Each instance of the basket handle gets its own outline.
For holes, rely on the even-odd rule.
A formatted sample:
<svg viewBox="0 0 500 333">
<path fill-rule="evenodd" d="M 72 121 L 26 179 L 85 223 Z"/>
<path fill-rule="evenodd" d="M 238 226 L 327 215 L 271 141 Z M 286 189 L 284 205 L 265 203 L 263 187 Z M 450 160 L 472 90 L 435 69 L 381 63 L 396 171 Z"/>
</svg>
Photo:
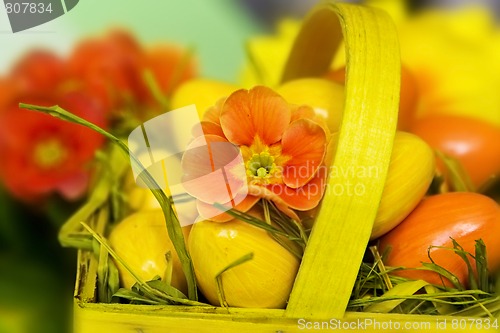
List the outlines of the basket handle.
<svg viewBox="0 0 500 333">
<path fill-rule="evenodd" d="M 284 71 L 283 81 L 309 76 L 318 76 L 326 73 L 343 36 L 345 41 L 347 62 L 345 106 L 335 158 L 332 167 L 336 177 L 329 177 L 324 197 L 290 297 L 285 316 L 295 318 L 339 318 L 344 315 L 371 232 L 382 194 L 391 154 L 396 127 L 399 100 L 400 66 L 399 46 L 395 27 L 389 16 L 382 11 L 364 6 L 336 3 L 330 1 L 317 6 L 307 17 L 295 42 Z"/>
</svg>

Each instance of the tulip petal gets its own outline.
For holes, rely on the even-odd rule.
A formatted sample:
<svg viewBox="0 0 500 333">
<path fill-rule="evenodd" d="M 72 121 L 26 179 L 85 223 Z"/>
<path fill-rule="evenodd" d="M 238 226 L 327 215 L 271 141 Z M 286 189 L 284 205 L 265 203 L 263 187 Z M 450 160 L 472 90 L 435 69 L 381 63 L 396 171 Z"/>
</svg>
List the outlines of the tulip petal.
<svg viewBox="0 0 500 333">
<path fill-rule="evenodd" d="M 283 135 L 282 142 L 282 154 L 291 158 L 287 163 L 283 171 L 283 181 L 289 187 L 294 188 L 298 188 L 303 186 L 311 180 L 321 164 L 324 158 L 326 150 L 326 134 L 322 127 L 310 120 L 302 118 L 293 122 L 288 128 Z"/>
<path fill-rule="evenodd" d="M 202 219 L 209 220 L 216 222 L 227 222 L 235 218 L 230 215 L 223 212 L 221 214 L 221 210 L 215 207 L 211 204 L 206 203 L 198 199 L 197 204 L 198 211 Z M 247 195 L 241 199 L 238 196 L 235 200 L 235 202 L 241 201 L 234 206 L 234 209 L 244 212 L 246 212 L 252 208 L 261 198 L 251 195 Z M 223 205 L 229 209 L 231 208 L 231 204 L 227 203 Z"/>
<path fill-rule="evenodd" d="M 222 109 L 220 120 L 222 128 L 227 139 L 234 144 L 250 146 L 254 141 L 256 137 L 260 138 L 264 144 L 270 145 L 279 141 L 290 122 L 291 116 L 291 112 L 288 104 L 282 97 L 270 89 L 262 86 L 258 86 L 250 90 L 239 90 L 230 95 L 227 99 Z"/>
</svg>

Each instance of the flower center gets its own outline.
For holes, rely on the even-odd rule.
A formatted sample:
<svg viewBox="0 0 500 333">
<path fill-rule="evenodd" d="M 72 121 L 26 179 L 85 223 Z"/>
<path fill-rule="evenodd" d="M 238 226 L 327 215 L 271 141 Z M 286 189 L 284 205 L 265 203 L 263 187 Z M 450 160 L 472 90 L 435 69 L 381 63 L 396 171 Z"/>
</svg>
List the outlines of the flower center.
<svg viewBox="0 0 500 333">
<path fill-rule="evenodd" d="M 242 146 L 240 147 L 245 163 L 247 179 L 250 185 L 263 185 L 278 184 L 282 183 L 282 172 L 284 165 L 290 158 L 287 156 L 282 155 L 282 149 L 281 145 L 275 145 L 267 146 L 257 137 L 251 146 Z"/>
<path fill-rule="evenodd" d="M 270 175 L 275 172 L 276 166 L 274 162 L 275 158 L 269 152 L 266 151 L 258 153 L 254 153 L 251 158 L 246 164 L 247 172 L 248 177 L 266 178 L 268 179 L 272 176 Z"/>
<path fill-rule="evenodd" d="M 60 140 L 52 138 L 41 142 L 36 145 L 34 151 L 33 157 L 35 162 L 40 168 L 45 169 L 49 169 L 59 165 L 66 159 L 68 153 L 66 148 L 61 144 Z"/>
</svg>

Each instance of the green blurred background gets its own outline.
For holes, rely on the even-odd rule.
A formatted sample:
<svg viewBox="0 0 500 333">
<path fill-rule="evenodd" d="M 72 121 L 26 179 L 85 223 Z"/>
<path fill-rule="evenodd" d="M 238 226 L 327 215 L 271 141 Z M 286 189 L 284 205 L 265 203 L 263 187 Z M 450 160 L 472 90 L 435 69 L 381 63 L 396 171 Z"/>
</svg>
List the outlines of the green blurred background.
<svg viewBox="0 0 500 333">
<path fill-rule="evenodd" d="M 30 47 L 45 46 L 66 55 L 79 39 L 90 34 L 98 34 L 113 26 L 127 27 L 144 43 L 153 43 L 161 41 L 171 41 L 187 46 L 193 46 L 200 60 L 201 74 L 206 76 L 230 81 L 234 81 L 244 58 L 244 40 L 252 34 L 260 30 L 259 24 L 241 7 L 239 1 L 227 0 L 204 1 L 200 0 L 166 1 L 158 1 L 80 0 L 79 4 L 65 15 L 43 25 L 23 32 L 12 34 L 5 11 L 0 11 L 0 47 L 2 58 L 0 70 L 6 70 L 12 62 Z"/>
</svg>

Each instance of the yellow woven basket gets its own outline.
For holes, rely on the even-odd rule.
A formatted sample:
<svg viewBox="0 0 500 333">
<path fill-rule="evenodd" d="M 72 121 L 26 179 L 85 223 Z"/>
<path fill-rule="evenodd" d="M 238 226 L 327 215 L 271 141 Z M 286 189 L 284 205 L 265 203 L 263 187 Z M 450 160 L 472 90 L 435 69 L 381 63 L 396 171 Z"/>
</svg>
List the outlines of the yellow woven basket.
<svg viewBox="0 0 500 333">
<path fill-rule="evenodd" d="M 186 333 L 216 332 L 235 333 L 265 333 L 344 330 L 354 332 L 396 331 L 407 332 L 493 332 L 497 330 L 479 325 L 480 320 L 456 317 L 345 312 L 370 235 L 384 186 L 396 128 L 399 94 L 400 64 L 397 34 L 390 18 L 379 10 L 361 6 L 327 2 L 316 7 L 306 19 L 294 45 L 284 72 L 283 81 L 320 75 L 328 69 L 333 56 L 344 38 L 347 63 L 345 107 L 334 165 L 339 170 L 355 167 L 377 168 L 377 177 L 356 179 L 354 174 L 346 173 L 335 179 L 335 184 L 361 183 L 366 190 L 364 196 L 339 195 L 326 191 L 287 306 L 286 310 L 243 309 L 233 308 L 104 304 L 96 303 L 97 260 L 91 253 L 80 251 L 78 257 L 78 271 L 74 301 L 74 325 L 76 333 L 116 332 L 153 333 L 179 332 Z M 88 223 L 99 233 L 104 233 L 108 213 L 102 207 Z"/>
</svg>

